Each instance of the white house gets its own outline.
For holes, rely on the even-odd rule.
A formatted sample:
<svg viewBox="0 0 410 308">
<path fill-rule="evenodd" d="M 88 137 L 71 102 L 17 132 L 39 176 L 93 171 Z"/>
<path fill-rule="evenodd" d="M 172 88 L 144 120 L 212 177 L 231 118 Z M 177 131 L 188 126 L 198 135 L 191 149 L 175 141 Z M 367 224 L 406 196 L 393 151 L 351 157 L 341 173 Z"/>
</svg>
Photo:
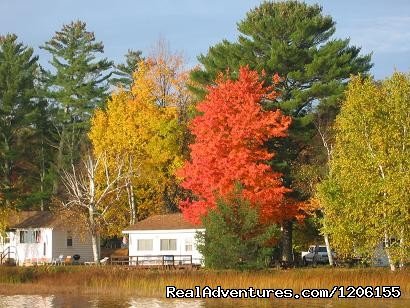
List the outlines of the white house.
<svg viewBox="0 0 410 308">
<path fill-rule="evenodd" d="M 202 260 L 202 254 L 197 250 L 195 236 L 197 231 L 203 232 L 206 230 L 201 226 L 196 226 L 184 220 L 181 213 L 152 216 L 144 220 L 140 221 L 124 230 L 123 233 L 128 235 L 129 239 L 129 252 L 130 264 L 135 265 L 147 265 L 170 264 L 201 264 Z"/>
<path fill-rule="evenodd" d="M 93 257 L 91 242 L 91 237 L 86 235 L 80 235 L 75 227 L 75 223 L 64 221 L 48 211 L 23 211 L 18 213 L 11 218 L 8 224 L 9 226 L 4 234 L 0 236 L 0 263 L 13 261 L 20 266 L 26 263 L 52 262 L 53 260 L 62 259 L 76 255 L 80 256 L 79 262 L 92 261 Z"/>
<path fill-rule="evenodd" d="M 387 253 L 385 248 L 386 246 L 384 240 L 383 242 L 378 244 L 375 249 L 372 258 L 372 265 L 378 267 L 387 267 L 390 265 Z M 391 244 L 390 242 L 389 245 Z"/>
</svg>

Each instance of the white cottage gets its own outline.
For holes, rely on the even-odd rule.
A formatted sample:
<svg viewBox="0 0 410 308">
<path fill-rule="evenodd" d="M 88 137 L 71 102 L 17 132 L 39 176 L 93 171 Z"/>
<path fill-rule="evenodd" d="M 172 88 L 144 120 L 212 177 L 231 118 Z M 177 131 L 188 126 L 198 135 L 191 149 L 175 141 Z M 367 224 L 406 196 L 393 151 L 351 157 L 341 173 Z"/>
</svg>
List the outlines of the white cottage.
<svg viewBox="0 0 410 308">
<path fill-rule="evenodd" d="M 14 262 L 19 265 L 26 263 L 50 263 L 56 260 L 62 261 L 69 257 L 76 255 L 80 256 L 79 262 L 92 261 L 93 256 L 90 236 L 80 235 L 73 224 L 74 223 L 64 222 L 49 211 L 23 211 L 16 214 L 9 222 L 9 226 L 4 235 L 0 235 L 0 263 L 10 262 Z"/>
<path fill-rule="evenodd" d="M 196 231 L 204 232 L 206 230 L 201 226 L 196 226 L 184 220 L 181 213 L 158 215 L 152 216 L 144 220 L 140 221 L 124 230 L 123 233 L 129 236 L 129 257 L 131 265 L 147 265 L 172 264 L 176 265 L 193 264 L 200 265 L 202 262 L 202 255 L 197 249 L 195 239 Z"/>
</svg>

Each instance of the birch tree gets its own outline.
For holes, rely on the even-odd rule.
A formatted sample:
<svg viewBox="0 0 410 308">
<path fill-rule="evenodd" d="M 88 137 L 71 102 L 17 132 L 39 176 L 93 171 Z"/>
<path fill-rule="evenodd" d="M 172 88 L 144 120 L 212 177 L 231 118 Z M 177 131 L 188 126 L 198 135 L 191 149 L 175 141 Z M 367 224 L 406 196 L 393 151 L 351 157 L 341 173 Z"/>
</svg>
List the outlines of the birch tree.
<svg viewBox="0 0 410 308">
<path fill-rule="evenodd" d="M 376 246 L 383 242 L 389 261 L 391 270 L 395 270 L 397 265 L 402 265 L 409 259 L 410 194 L 408 190 L 410 183 L 410 140 L 408 130 L 410 126 L 410 76 L 396 72 L 392 77 L 379 84 L 368 78 L 357 77 L 353 79 L 348 88 L 346 100 L 336 121 L 336 133 L 333 156 L 331 161 L 329 178 L 318 186 L 318 196 L 324 209 L 324 232 L 330 234 L 334 244 L 340 253 L 346 255 L 355 253 L 372 258 Z"/>
<path fill-rule="evenodd" d="M 105 109 L 100 109 L 95 112 L 89 134 L 95 153 L 106 152 L 109 166 L 116 167 L 116 157 L 121 156 L 126 163 L 126 170 L 134 170 L 137 163 L 141 164 L 141 176 L 128 178 L 125 192 L 123 193 L 115 211 L 110 211 L 109 214 L 117 217 L 118 223 L 116 228 L 109 232 L 117 235 L 123 227 L 153 214 L 157 214 L 167 211 L 175 211 L 182 191 L 174 174 L 176 169 L 182 165 L 184 153 L 186 153 L 188 140 L 186 127 L 189 98 L 188 91 L 185 86 L 187 76 L 182 67 L 183 61 L 176 55 L 169 55 L 164 43 L 160 43 L 151 57 L 137 64 L 138 68 L 133 75 L 132 91 L 120 89 L 112 95 Z"/>
<path fill-rule="evenodd" d="M 109 223 L 105 217 L 107 212 L 114 205 L 113 200 L 119 196 L 121 191 L 126 185 L 126 179 L 128 174 L 124 172 L 123 163 L 117 160 L 117 167 L 114 169 L 108 167 L 106 156 L 102 154 L 95 158 L 89 153 L 82 162 L 78 168 L 72 165 L 70 171 L 63 170 L 62 182 L 65 188 L 66 196 L 66 201 L 62 204 L 67 210 L 74 211 L 86 219 L 87 230 L 91 236 L 94 261 L 99 262 L 99 252 L 98 241 L 101 229 L 105 224 Z M 96 181 L 97 174 L 102 172 L 104 175 L 104 181 L 98 182 Z"/>
</svg>

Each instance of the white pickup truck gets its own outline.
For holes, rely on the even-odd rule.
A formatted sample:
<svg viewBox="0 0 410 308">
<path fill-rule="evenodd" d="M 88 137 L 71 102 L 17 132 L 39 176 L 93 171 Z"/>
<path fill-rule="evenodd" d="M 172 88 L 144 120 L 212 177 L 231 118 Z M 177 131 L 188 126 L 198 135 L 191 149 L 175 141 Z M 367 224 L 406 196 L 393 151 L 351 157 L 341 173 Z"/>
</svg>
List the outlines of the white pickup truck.
<svg viewBox="0 0 410 308">
<path fill-rule="evenodd" d="M 323 263 L 325 264 L 329 262 L 328 257 L 327 250 L 325 245 L 311 245 L 308 250 L 307 252 L 302 252 L 302 260 L 304 265 L 313 264 Z M 336 257 L 334 253 L 332 251 L 332 255 L 334 259 Z"/>
</svg>

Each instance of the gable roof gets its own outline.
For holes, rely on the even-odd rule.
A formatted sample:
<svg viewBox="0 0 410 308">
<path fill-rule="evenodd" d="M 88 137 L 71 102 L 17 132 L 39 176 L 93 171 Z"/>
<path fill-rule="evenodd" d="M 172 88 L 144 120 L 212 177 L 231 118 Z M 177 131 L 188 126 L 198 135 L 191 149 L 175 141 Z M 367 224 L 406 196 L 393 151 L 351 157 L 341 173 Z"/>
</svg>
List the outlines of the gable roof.
<svg viewBox="0 0 410 308">
<path fill-rule="evenodd" d="M 8 229 L 13 229 L 20 228 L 18 229 L 30 228 L 53 227 L 59 224 L 59 220 L 56 215 L 49 211 L 22 211 L 17 213 L 9 218 L 8 225 Z"/>
<path fill-rule="evenodd" d="M 156 215 L 148 217 L 147 219 L 139 221 L 135 224 L 128 227 L 123 231 L 146 230 L 168 230 L 191 229 L 200 229 L 204 227 L 201 225 L 195 225 L 189 222 L 184 219 L 182 213 L 174 213 L 172 214 Z"/>
</svg>

